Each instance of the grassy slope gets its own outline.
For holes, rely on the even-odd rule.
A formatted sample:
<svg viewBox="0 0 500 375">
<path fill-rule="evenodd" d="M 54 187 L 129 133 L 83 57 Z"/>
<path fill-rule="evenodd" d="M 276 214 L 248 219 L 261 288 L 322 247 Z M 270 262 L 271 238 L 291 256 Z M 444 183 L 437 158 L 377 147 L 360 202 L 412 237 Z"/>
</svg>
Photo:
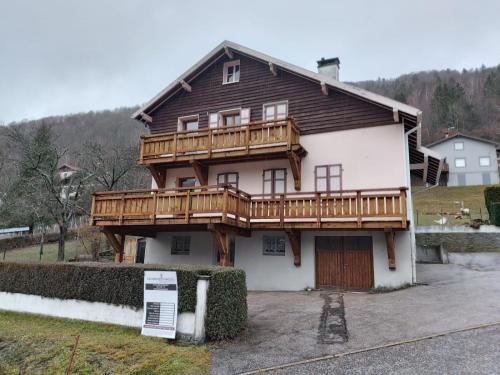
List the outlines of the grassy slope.
<svg viewBox="0 0 500 375">
<path fill-rule="evenodd" d="M 208 372 L 209 362 L 209 354 L 205 346 L 182 347 L 168 344 L 161 339 L 141 336 L 139 330 L 109 325 L 43 317 L 34 315 L 5 312 L 0 312 L 0 374 L 59 374 L 64 373 L 77 335 L 81 336 L 73 362 L 72 373 L 89 374 L 203 374 Z"/>
<path fill-rule="evenodd" d="M 463 224 L 469 222 L 469 218 L 459 219 L 455 219 L 454 214 L 459 212 L 461 205 L 454 202 L 464 202 L 464 207 L 469 208 L 473 219 L 480 218 L 486 219 L 488 216 L 484 201 L 484 186 L 446 187 L 439 186 L 428 190 L 420 191 L 414 188 L 413 196 L 414 212 L 416 217 L 418 211 L 418 224 L 422 225 L 437 224 L 433 222 L 439 218 L 438 214 L 440 212 L 449 214 L 448 218 L 450 224 Z"/>
<path fill-rule="evenodd" d="M 39 260 L 39 245 L 16 249 L 10 250 L 5 253 L 5 261 L 15 261 L 24 260 L 35 261 Z M 42 260 L 45 261 L 57 261 L 57 252 L 58 244 L 56 243 L 44 244 Z M 67 241 L 65 248 L 65 259 L 67 260 L 75 257 L 77 249 L 80 245 L 79 241 Z M 3 260 L 3 250 L 0 254 L 0 260 Z"/>
</svg>

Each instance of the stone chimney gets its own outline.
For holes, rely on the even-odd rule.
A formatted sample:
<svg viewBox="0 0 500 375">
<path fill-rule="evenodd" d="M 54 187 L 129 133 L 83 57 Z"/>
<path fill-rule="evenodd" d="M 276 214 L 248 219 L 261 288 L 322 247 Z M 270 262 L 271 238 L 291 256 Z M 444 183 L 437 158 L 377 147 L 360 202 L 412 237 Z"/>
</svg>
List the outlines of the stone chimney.
<svg viewBox="0 0 500 375">
<path fill-rule="evenodd" d="M 340 61 L 338 57 L 337 57 L 326 59 L 324 57 L 320 58 L 322 59 L 317 61 L 317 65 L 318 73 L 327 76 L 336 80 L 339 80 L 339 69 Z"/>
</svg>

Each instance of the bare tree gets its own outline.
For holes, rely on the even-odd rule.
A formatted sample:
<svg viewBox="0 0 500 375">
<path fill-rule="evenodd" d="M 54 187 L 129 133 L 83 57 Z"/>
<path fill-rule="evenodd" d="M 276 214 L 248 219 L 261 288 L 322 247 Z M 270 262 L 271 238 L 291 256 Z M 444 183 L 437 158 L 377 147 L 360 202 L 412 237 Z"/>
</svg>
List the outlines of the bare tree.
<svg viewBox="0 0 500 375">
<path fill-rule="evenodd" d="M 43 217 L 48 217 L 59 226 L 58 253 L 58 260 L 63 262 L 65 255 L 65 239 L 70 221 L 75 215 L 85 213 L 88 206 L 88 201 L 85 192 L 88 178 L 85 174 L 78 171 L 63 180 L 59 174 L 58 167 L 65 152 L 57 149 L 51 129 L 43 123 L 31 138 L 14 128 L 10 134 L 10 138 L 20 151 L 20 157 L 17 161 L 18 170 L 17 193 L 17 204 L 20 209 L 28 208 L 40 213 Z"/>
</svg>

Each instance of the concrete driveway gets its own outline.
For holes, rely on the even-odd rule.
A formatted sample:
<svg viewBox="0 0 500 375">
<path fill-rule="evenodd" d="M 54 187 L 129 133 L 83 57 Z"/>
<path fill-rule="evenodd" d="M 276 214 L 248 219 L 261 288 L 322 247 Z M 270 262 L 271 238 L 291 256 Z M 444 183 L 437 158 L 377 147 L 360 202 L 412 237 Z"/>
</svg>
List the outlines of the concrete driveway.
<svg viewBox="0 0 500 375">
<path fill-rule="evenodd" d="M 438 265 L 418 265 L 417 269 L 419 282 L 428 284 L 385 294 L 316 292 L 251 292 L 248 297 L 249 313 L 249 325 L 247 331 L 236 340 L 212 347 L 212 373 L 217 374 L 234 374 L 336 353 L 350 351 L 477 325 L 500 321 L 500 267 L 484 267 L 479 264 L 457 265 Z"/>
</svg>

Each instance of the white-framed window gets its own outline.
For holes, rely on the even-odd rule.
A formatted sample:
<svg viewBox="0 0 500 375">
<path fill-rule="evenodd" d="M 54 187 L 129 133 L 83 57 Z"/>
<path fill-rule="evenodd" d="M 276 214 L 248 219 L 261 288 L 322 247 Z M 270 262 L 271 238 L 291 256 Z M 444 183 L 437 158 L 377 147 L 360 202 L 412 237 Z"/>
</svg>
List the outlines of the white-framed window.
<svg viewBox="0 0 500 375">
<path fill-rule="evenodd" d="M 286 192 L 286 169 L 281 168 L 279 169 L 272 169 L 264 170 L 263 175 L 263 193 L 272 195 L 281 194 Z"/>
<path fill-rule="evenodd" d="M 341 164 L 334 164 L 332 165 L 324 165 L 315 167 L 315 187 L 316 191 L 320 192 L 325 191 L 338 191 L 342 190 L 342 168 Z"/>
<path fill-rule="evenodd" d="M 455 167 L 458 168 L 465 168 L 466 166 L 466 159 L 464 158 L 456 158 L 455 161 Z"/>
<path fill-rule="evenodd" d="M 209 113 L 209 128 L 215 128 L 223 126 L 233 126 L 249 124 L 250 122 L 250 108 L 235 108 L 233 109 L 223 110 L 216 113 Z"/>
<path fill-rule="evenodd" d="M 267 235 L 263 235 L 263 255 L 270 255 L 285 256 L 285 236 Z"/>
<path fill-rule="evenodd" d="M 286 119 L 288 112 L 288 101 L 281 101 L 279 102 L 267 103 L 263 105 L 263 121 L 273 121 Z"/>
<path fill-rule="evenodd" d="M 171 254 L 174 255 L 189 255 L 190 251 L 190 236 L 173 236 L 172 238 L 171 249 Z"/>
<path fill-rule="evenodd" d="M 491 165 L 491 161 L 489 156 L 484 156 L 486 157 L 479 157 L 479 165 L 482 167 L 487 167 Z"/>
<path fill-rule="evenodd" d="M 239 82 L 240 74 L 240 61 L 238 60 L 233 60 L 235 61 L 230 61 L 225 63 L 223 69 L 223 84 L 227 84 Z"/>
<path fill-rule="evenodd" d="M 178 131 L 193 131 L 198 130 L 199 126 L 199 115 L 192 115 L 188 116 L 178 117 Z"/>
<path fill-rule="evenodd" d="M 457 151 L 463 151 L 464 149 L 464 142 L 463 142 L 459 141 L 461 142 L 454 142 L 454 150 Z"/>
<path fill-rule="evenodd" d="M 238 187 L 239 174 L 236 172 L 228 172 L 224 173 L 219 173 L 217 176 L 217 184 L 220 185 L 229 185 L 237 189 Z"/>
</svg>

